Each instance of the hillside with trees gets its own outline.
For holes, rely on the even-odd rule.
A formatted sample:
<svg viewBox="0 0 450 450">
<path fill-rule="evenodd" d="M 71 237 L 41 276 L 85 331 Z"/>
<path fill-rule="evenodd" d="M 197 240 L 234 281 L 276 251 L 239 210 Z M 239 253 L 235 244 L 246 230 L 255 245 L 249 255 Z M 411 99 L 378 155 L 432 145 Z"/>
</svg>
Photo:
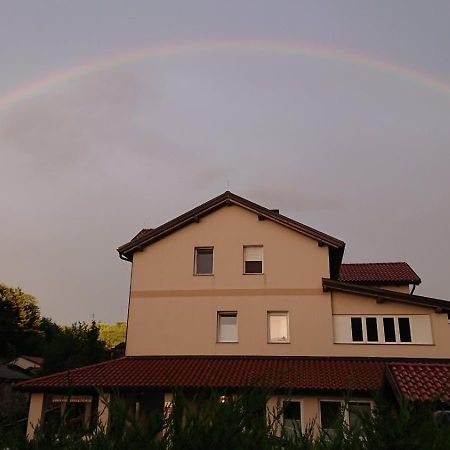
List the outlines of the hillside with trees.
<svg viewBox="0 0 450 450">
<path fill-rule="evenodd" d="M 51 318 L 43 317 L 42 318 L 36 297 L 24 292 L 20 287 L 10 287 L 4 284 L 0 284 L 0 361 L 8 361 L 19 355 L 43 356 L 45 361 L 42 373 L 46 374 L 94 363 L 109 359 L 115 354 L 112 350 L 125 341 L 126 325 L 123 321 L 112 325 L 104 323 L 75 323 L 69 326 L 56 324 Z"/>
</svg>

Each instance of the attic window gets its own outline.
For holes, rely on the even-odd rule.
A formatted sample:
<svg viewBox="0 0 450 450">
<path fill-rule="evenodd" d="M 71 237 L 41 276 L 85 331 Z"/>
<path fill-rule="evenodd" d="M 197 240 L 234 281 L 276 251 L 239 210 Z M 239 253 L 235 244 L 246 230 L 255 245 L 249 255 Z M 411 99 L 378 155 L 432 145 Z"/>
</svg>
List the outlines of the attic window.
<svg viewBox="0 0 450 450">
<path fill-rule="evenodd" d="M 194 275 L 213 275 L 213 247 L 196 247 L 195 250 Z"/>
<path fill-rule="evenodd" d="M 263 246 L 244 246 L 243 251 L 244 249 L 244 274 L 263 274 Z"/>
</svg>

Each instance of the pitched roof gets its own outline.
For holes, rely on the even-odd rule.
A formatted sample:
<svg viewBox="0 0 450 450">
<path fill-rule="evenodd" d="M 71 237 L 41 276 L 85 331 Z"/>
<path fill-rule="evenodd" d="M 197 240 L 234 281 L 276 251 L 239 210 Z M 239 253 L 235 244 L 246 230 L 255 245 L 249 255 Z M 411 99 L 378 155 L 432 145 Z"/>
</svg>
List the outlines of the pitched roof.
<svg viewBox="0 0 450 450">
<path fill-rule="evenodd" d="M 0 380 L 8 380 L 9 382 L 27 380 L 31 377 L 25 373 L 21 371 L 15 370 L 5 365 L 0 365 Z"/>
<path fill-rule="evenodd" d="M 119 247 L 117 250 L 121 258 L 131 260 L 134 252 L 141 250 L 146 247 L 183 227 L 200 220 L 200 218 L 209 214 L 223 207 L 233 205 L 237 205 L 255 213 L 262 220 L 270 220 L 302 234 L 316 240 L 321 245 L 327 245 L 330 249 L 330 268 L 332 277 L 337 277 L 344 250 L 345 244 L 343 241 L 321 232 L 280 214 L 274 210 L 266 208 L 228 191 L 222 194 L 162 225 L 154 229 L 143 230 L 127 243 Z"/>
<path fill-rule="evenodd" d="M 413 400 L 418 400 L 423 401 L 437 399 L 448 401 L 450 400 L 450 362 L 442 363 L 396 363 L 388 364 L 388 379 L 393 387 L 398 397 Z"/>
<path fill-rule="evenodd" d="M 35 364 L 39 365 L 43 365 L 44 361 L 44 358 L 39 356 L 33 356 L 23 355 L 18 356 L 21 357 Z M 18 359 L 17 357 L 16 359 Z"/>
<path fill-rule="evenodd" d="M 399 292 L 370 286 L 366 286 L 350 283 L 345 283 L 340 281 L 328 279 L 322 279 L 322 283 L 324 291 L 328 290 L 344 292 L 362 295 L 363 296 L 372 297 L 382 301 L 391 301 L 417 305 L 434 308 L 438 312 L 446 312 L 450 313 L 450 301 L 429 297 L 403 293 Z"/>
<path fill-rule="evenodd" d="M 340 359 L 288 357 L 192 356 L 156 357 L 126 357 L 30 380 L 20 384 L 17 388 L 26 391 L 68 390 L 89 390 L 94 388 L 113 389 L 129 389 L 133 388 L 146 389 L 181 387 L 188 388 L 210 387 L 217 388 L 241 388 L 253 386 L 261 386 L 301 390 L 362 391 L 374 391 L 380 387 L 384 378 L 385 362 L 377 360 Z"/>
<path fill-rule="evenodd" d="M 362 284 L 389 285 L 392 284 L 413 284 L 417 285 L 421 283 L 421 279 L 406 262 L 388 262 L 386 263 L 350 263 L 342 264 L 341 267 L 338 280 L 344 282 L 354 282 Z"/>
</svg>

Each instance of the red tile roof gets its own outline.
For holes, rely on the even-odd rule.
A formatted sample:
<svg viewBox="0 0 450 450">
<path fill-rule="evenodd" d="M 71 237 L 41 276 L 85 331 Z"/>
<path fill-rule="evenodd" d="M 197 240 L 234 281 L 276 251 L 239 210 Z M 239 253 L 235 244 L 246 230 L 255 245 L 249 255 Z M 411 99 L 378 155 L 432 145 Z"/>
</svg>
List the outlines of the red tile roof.
<svg viewBox="0 0 450 450">
<path fill-rule="evenodd" d="M 395 389 L 400 396 L 407 399 L 424 401 L 438 398 L 446 401 L 450 400 L 450 362 L 445 363 L 392 363 L 388 365 L 390 374 L 389 378 Z"/>
<path fill-rule="evenodd" d="M 386 263 L 362 263 L 342 264 L 339 275 L 339 281 L 381 285 L 390 284 L 421 284 L 421 279 L 406 262 L 390 262 Z"/>
<path fill-rule="evenodd" d="M 385 363 L 379 360 L 339 359 L 288 357 L 233 357 L 223 356 L 209 357 L 205 356 L 179 357 L 126 357 L 30 380 L 19 385 L 19 389 L 27 391 L 59 390 L 69 388 L 81 390 L 91 388 L 158 388 L 173 387 L 192 388 L 207 387 L 224 388 L 240 388 L 258 385 L 262 386 L 309 390 L 332 390 L 375 391 L 381 386 L 384 378 Z"/>
</svg>

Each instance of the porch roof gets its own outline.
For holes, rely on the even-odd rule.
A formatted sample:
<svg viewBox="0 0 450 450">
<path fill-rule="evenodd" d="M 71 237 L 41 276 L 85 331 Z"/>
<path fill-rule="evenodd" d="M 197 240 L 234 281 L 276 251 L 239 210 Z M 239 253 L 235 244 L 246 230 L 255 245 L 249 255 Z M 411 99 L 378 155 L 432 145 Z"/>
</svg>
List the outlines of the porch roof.
<svg viewBox="0 0 450 450">
<path fill-rule="evenodd" d="M 388 378 L 398 398 L 423 401 L 437 399 L 446 401 L 450 401 L 450 362 L 437 363 L 401 362 L 403 363 L 396 362 L 388 364 Z"/>
<path fill-rule="evenodd" d="M 384 380 L 385 362 L 381 360 L 338 358 L 328 358 L 237 356 L 153 356 L 151 357 L 126 357 L 33 379 L 19 384 L 18 389 L 26 391 L 49 391 L 100 389 L 131 389 L 182 388 L 242 388 L 255 386 L 285 389 L 321 391 L 345 391 L 372 392 L 380 388 Z"/>
</svg>

